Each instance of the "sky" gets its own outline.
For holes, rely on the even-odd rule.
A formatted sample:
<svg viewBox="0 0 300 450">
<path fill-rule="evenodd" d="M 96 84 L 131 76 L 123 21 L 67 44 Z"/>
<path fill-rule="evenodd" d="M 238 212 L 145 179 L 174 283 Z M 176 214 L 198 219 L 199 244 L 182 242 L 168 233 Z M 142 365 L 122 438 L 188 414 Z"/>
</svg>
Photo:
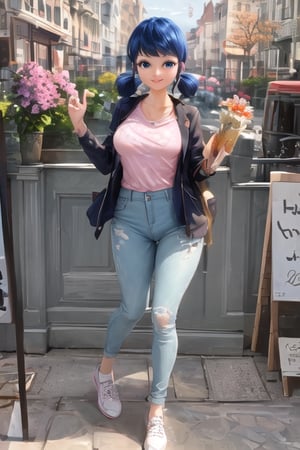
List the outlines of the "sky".
<svg viewBox="0 0 300 450">
<path fill-rule="evenodd" d="M 143 3 L 147 12 L 146 17 L 157 16 L 169 17 L 171 19 L 186 32 L 193 28 L 197 27 L 197 20 L 202 16 L 205 0 L 143 0 Z"/>
</svg>

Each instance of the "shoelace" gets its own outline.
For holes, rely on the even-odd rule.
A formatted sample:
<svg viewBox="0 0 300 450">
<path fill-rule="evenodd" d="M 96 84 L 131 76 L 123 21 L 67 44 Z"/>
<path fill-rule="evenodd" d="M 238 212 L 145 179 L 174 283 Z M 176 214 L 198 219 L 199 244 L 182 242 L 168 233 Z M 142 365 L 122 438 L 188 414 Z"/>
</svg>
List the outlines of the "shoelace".
<svg viewBox="0 0 300 450">
<path fill-rule="evenodd" d="M 149 421 L 147 429 L 147 436 L 148 438 L 155 437 L 164 438 L 165 434 L 164 430 L 163 421 L 162 417 L 156 416 L 158 417 L 154 417 Z"/>
<path fill-rule="evenodd" d="M 108 399 L 119 400 L 119 396 L 118 391 L 116 387 L 111 380 L 109 380 L 101 383 L 103 388 L 103 397 L 105 400 Z"/>
</svg>

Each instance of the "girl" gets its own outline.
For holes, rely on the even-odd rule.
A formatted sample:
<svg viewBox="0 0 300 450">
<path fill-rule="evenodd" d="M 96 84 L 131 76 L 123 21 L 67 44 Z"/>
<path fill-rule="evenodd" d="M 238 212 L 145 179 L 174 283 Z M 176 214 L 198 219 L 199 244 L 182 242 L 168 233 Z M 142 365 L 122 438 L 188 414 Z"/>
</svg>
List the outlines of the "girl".
<svg viewBox="0 0 300 450">
<path fill-rule="evenodd" d="M 112 250 L 122 296 L 120 305 L 110 318 L 102 361 L 95 371 L 94 379 L 98 394 L 98 403 L 100 411 L 109 418 L 117 418 L 121 412 L 121 404 L 113 376 L 113 363 L 125 339 L 143 315 L 147 305 L 151 280 L 155 277 L 152 304 L 153 339 L 152 350 L 153 380 L 150 394 L 147 430 L 144 446 L 145 450 L 161 450 L 166 448 L 167 440 L 163 424 L 163 412 L 169 380 L 177 355 L 176 315 L 182 299 L 198 266 L 203 246 L 203 238 L 207 230 L 207 222 L 195 189 L 195 181 L 204 179 L 212 173 L 207 164 L 207 157 L 218 150 L 213 150 L 213 138 L 205 148 L 206 159 L 203 155 L 204 147 L 199 113 L 197 109 L 184 103 L 169 93 L 170 89 L 177 88 L 185 97 L 194 95 L 198 87 L 197 79 L 183 72 L 187 54 L 185 38 L 178 26 L 169 19 L 153 17 L 142 21 L 133 32 L 129 40 L 127 49 L 129 58 L 132 63 L 132 73 L 118 76 L 117 85 L 121 98 L 116 106 L 111 123 L 111 133 L 101 145 L 84 123 L 84 115 L 86 108 L 86 91 L 81 104 L 77 98 L 70 98 L 69 113 L 80 142 L 91 161 L 103 174 L 112 173 L 106 192 L 101 197 L 102 206 L 96 225 L 96 237 L 98 237 L 105 222 L 112 218 L 111 227 Z M 148 93 L 137 95 L 137 87 L 142 84 L 148 88 Z"/>
</svg>

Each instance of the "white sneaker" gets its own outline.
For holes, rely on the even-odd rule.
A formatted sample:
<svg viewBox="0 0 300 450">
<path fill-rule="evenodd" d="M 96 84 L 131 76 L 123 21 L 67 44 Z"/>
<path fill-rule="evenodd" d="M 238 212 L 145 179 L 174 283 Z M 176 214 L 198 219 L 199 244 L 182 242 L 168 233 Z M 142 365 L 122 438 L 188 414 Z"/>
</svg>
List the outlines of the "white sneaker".
<svg viewBox="0 0 300 450">
<path fill-rule="evenodd" d="M 146 438 L 144 444 L 144 450 L 165 450 L 167 443 L 167 438 L 164 429 L 163 417 L 159 416 L 155 416 L 148 422 L 147 429 L 147 433 Z"/>
<path fill-rule="evenodd" d="M 98 396 L 98 405 L 99 409 L 102 413 L 104 415 L 108 418 L 115 418 L 119 417 L 121 413 L 122 407 L 119 397 L 119 394 L 116 386 L 114 383 L 112 378 L 102 382 L 100 382 L 99 377 L 99 366 L 95 370 L 93 378 L 95 386 L 97 390 Z"/>
</svg>

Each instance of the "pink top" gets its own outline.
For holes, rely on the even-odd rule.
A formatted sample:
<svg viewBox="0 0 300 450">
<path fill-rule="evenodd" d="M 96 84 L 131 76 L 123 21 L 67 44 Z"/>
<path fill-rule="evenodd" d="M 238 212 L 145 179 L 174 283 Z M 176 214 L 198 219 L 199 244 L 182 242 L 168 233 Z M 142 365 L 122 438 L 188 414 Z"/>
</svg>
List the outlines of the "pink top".
<svg viewBox="0 0 300 450">
<path fill-rule="evenodd" d="M 123 169 L 122 187 L 132 190 L 143 192 L 150 191 L 155 191 L 168 188 L 173 187 L 176 169 L 182 145 L 180 132 L 176 118 L 173 113 L 168 117 L 155 122 L 148 121 L 142 112 L 140 103 L 134 110 L 117 129 L 114 135 L 114 145 L 117 151 L 120 156 Z"/>
</svg>

